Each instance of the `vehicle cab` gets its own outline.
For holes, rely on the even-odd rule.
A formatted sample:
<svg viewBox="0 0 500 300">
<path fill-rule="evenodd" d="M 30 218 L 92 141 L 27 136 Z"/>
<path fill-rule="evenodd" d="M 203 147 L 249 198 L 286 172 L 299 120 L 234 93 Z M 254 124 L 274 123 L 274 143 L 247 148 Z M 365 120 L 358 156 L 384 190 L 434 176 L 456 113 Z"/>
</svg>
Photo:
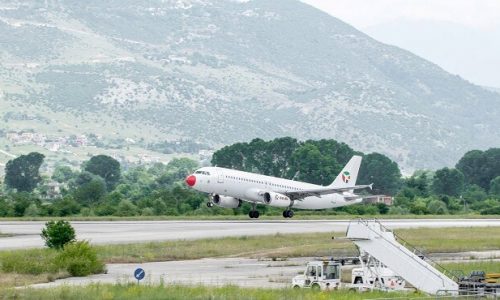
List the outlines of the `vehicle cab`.
<svg viewBox="0 0 500 300">
<path fill-rule="evenodd" d="M 308 288 L 324 290 L 328 290 L 337 289 L 340 287 L 341 277 L 341 263 L 334 261 L 312 261 L 308 263 L 304 272 L 302 275 L 295 276 L 292 281 L 292 286 L 295 288 Z"/>
</svg>

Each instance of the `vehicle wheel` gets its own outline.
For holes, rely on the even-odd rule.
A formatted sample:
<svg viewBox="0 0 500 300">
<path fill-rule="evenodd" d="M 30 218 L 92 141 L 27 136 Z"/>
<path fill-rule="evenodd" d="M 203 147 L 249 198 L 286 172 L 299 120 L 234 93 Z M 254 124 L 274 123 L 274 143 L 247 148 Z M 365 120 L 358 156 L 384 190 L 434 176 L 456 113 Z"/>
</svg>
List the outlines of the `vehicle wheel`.
<svg viewBox="0 0 500 300">
<path fill-rule="evenodd" d="M 259 218 L 260 214 L 259 211 L 255 211 L 254 214 L 254 218 Z"/>
<path fill-rule="evenodd" d="M 289 210 L 287 214 L 288 218 L 292 218 L 294 216 L 294 212 L 291 210 Z"/>
<path fill-rule="evenodd" d="M 254 218 L 254 212 L 256 211 L 250 211 L 249 213 L 249 217 L 252 218 Z"/>
<path fill-rule="evenodd" d="M 293 288 L 296 289 L 300 289 L 300 286 L 296 285 L 294 285 Z"/>
<path fill-rule="evenodd" d="M 318 283 L 314 283 L 311 287 L 312 290 L 319 291 L 320 289 L 320 285 Z"/>
<path fill-rule="evenodd" d="M 285 211 L 287 210 L 283 211 L 282 216 L 285 218 L 287 218 L 287 211 Z"/>
<path fill-rule="evenodd" d="M 211 208 L 212 207 L 214 206 L 214 203 L 212 202 L 207 202 L 207 207 Z"/>
</svg>

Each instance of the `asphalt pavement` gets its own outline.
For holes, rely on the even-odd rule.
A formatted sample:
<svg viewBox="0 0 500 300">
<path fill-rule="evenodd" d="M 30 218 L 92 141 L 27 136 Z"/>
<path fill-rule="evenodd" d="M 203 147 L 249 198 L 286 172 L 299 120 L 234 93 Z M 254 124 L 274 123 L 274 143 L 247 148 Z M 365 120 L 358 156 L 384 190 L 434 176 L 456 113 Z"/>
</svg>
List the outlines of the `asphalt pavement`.
<svg viewBox="0 0 500 300">
<path fill-rule="evenodd" d="M 238 236 L 269 235 L 279 233 L 340 232 L 346 231 L 349 221 L 345 220 L 255 220 L 236 221 L 229 221 L 101 221 L 71 222 L 76 231 L 78 239 L 85 239 L 94 244 L 114 244 L 187 239 L 196 239 Z M 14 235 L 12 237 L 0 237 L 0 250 L 42 247 L 43 243 L 40 234 L 45 222 L 11 221 L 1 221 L 0 226 L 0 232 Z M 392 229 L 425 227 L 429 228 L 452 227 L 473 227 L 500 226 L 500 219 L 400 219 L 396 220 L 379 220 L 386 226 Z"/>
</svg>

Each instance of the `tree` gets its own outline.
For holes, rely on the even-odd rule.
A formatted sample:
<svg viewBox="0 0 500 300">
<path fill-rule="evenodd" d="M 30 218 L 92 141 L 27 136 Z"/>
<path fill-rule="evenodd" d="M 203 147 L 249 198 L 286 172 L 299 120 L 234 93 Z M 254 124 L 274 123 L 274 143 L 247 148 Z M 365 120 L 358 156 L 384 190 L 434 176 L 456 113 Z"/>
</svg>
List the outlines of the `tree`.
<svg viewBox="0 0 500 300">
<path fill-rule="evenodd" d="M 94 175 L 88 172 L 83 172 L 74 180 L 76 181 L 72 184 L 74 189 L 73 194 L 74 199 L 80 204 L 87 205 L 98 202 L 103 197 L 106 195 L 106 185 L 104 181 L 100 176 Z"/>
<path fill-rule="evenodd" d="M 436 171 L 432 184 L 432 189 L 434 193 L 438 195 L 459 196 L 463 192 L 464 184 L 464 175 L 459 170 L 455 169 L 444 168 Z"/>
<path fill-rule="evenodd" d="M 463 194 L 463 198 L 469 203 L 479 202 L 485 200 L 488 196 L 484 189 L 477 185 L 474 184 L 469 186 Z"/>
<path fill-rule="evenodd" d="M 414 192 L 416 196 L 423 197 L 429 197 L 429 188 L 432 183 L 432 179 L 435 175 L 429 171 L 425 170 L 416 170 L 411 177 L 406 179 L 404 183 L 405 187 L 410 189 Z"/>
<path fill-rule="evenodd" d="M 358 184 L 374 184 L 373 186 L 376 191 L 386 194 L 393 195 L 398 191 L 402 183 L 400 170 L 396 162 L 393 161 L 384 155 L 377 153 L 372 153 L 364 156 L 359 173 Z"/>
<path fill-rule="evenodd" d="M 75 173 L 70 167 L 66 166 L 57 166 L 54 171 L 51 178 L 53 180 L 60 183 L 64 183 L 74 178 L 76 174 Z"/>
<path fill-rule="evenodd" d="M 103 178 L 109 191 L 113 190 L 116 185 L 119 181 L 121 176 L 121 172 L 120 163 L 112 157 L 105 155 L 98 155 L 92 157 L 84 166 L 84 170 L 91 173 L 99 176 Z"/>
<path fill-rule="evenodd" d="M 317 146 L 310 144 L 304 144 L 295 150 L 291 158 L 292 169 L 291 169 L 292 173 L 298 173 L 297 179 L 303 181 L 315 184 L 322 184 L 324 185 L 329 184 L 333 181 L 334 177 L 333 173 L 337 162 L 330 160 L 321 153 Z"/>
<path fill-rule="evenodd" d="M 490 195 L 494 196 L 498 198 L 500 198 L 500 176 L 496 176 L 490 183 L 490 187 L 489 191 Z"/>
<path fill-rule="evenodd" d="M 456 166 L 464 175 L 465 179 L 468 184 L 475 184 L 486 190 L 490 188 L 489 187 L 491 180 L 500 175 L 500 148 L 492 148 L 485 151 L 475 150 L 467 152 L 459 161 Z"/>
<path fill-rule="evenodd" d="M 42 231 L 41 236 L 45 243 L 49 248 L 61 249 L 67 244 L 74 241 L 76 237 L 74 229 L 69 222 L 62 220 L 57 221 L 49 221 L 45 224 L 45 228 Z"/>
<path fill-rule="evenodd" d="M 32 192 L 41 180 L 39 172 L 40 167 L 42 164 L 44 159 L 44 155 L 36 152 L 32 152 L 27 155 L 22 155 L 15 159 L 8 161 L 5 168 L 5 184 L 10 188 L 14 188 L 20 191 Z"/>
<path fill-rule="evenodd" d="M 71 196 L 67 196 L 63 198 L 56 200 L 53 204 L 53 215 L 62 217 L 77 214 L 81 211 L 81 207 Z"/>
</svg>

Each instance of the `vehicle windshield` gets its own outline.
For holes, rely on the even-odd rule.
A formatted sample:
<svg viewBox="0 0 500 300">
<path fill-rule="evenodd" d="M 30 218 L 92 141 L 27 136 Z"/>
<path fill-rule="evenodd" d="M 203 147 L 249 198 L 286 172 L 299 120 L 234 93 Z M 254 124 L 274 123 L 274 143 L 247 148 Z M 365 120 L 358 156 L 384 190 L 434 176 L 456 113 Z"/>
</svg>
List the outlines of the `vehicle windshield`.
<svg viewBox="0 0 500 300">
<path fill-rule="evenodd" d="M 337 265 L 326 265 L 325 267 L 324 265 L 324 270 L 325 278 L 328 279 L 338 279 L 339 277 L 339 266 Z"/>
<path fill-rule="evenodd" d="M 209 175 L 211 174 L 207 171 L 203 171 L 199 170 L 194 173 L 196 174 Z"/>
</svg>

